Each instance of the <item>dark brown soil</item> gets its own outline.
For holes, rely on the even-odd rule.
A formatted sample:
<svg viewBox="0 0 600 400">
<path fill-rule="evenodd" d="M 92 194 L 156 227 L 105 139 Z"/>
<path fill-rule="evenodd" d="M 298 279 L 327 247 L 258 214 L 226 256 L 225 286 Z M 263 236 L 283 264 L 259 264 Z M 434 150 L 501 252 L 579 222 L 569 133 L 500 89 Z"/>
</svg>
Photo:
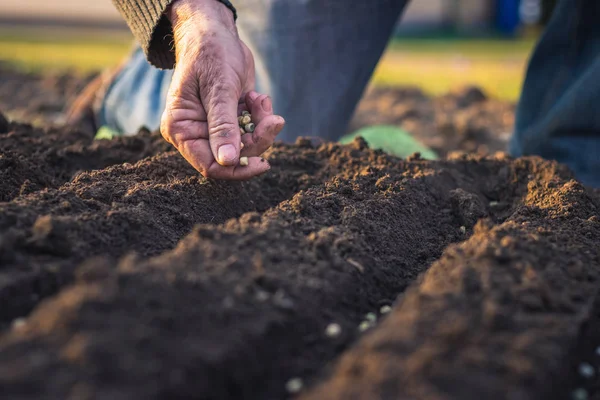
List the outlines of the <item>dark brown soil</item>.
<svg viewBox="0 0 600 400">
<path fill-rule="evenodd" d="M 418 88 L 382 88 L 376 87 L 368 90 L 360 103 L 349 128 L 350 133 L 364 126 L 377 125 L 395 125 L 403 128 L 442 156 L 456 150 L 484 154 L 500 151 L 506 151 L 508 142 L 514 123 L 514 104 L 489 98 L 479 89 L 475 87 L 459 88 L 444 96 L 433 98 L 426 95 Z"/>
<path fill-rule="evenodd" d="M 0 110 L 15 120 L 27 121 L 42 126 L 60 123 L 63 119 L 63 111 L 72 99 L 93 79 L 96 74 L 83 74 L 64 72 L 56 72 L 44 74 L 26 73 L 15 69 L 0 60 Z"/>
<path fill-rule="evenodd" d="M 299 141 L 294 145 L 277 145 L 266 155 L 273 169 L 263 176 L 245 183 L 224 183 L 203 179 L 155 133 L 142 132 L 136 137 L 99 142 L 68 128 L 45 130 L 0 122 L 0 386 L 3 399 L 98 399 L 279 399 L 291 397 L 285 382 L 296 377 L 305 381 L 299 397 L 313 399 L 564 399 L 583 387 L 593 396 L 600 381 L 582 377 L 578 369 L 583 361 L 598 366 L 600 358 L 595 352 L 600 323 L 600 196 L 576 182 L 565 167 L 537 158 L 512 159 L 503 154 L 456 156 L 435 163 L 414 157 L 403 160 L 369 149 L 361 139 L 347 146 Z M 365 332 L 358 329 L 370 312 L 381 320 Z M 340 324 L 341 334 L 333 338 L 324 333 L 330 323 Z M 394 306 L 390 315 L 378 315 L 382 306 Z"/>
</svg>

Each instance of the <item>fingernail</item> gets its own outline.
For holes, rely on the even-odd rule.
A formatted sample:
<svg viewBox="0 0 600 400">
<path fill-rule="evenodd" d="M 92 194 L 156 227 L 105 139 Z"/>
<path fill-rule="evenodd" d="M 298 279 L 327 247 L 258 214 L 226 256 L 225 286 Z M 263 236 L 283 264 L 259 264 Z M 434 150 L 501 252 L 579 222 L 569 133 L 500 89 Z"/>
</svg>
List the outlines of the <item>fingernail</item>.
<svg viewBox="0 0 600 400">
<path fill-rule="evenodd" d="M 236 159 L 236 151 L 235 147 L 231 144 L 226 144 L 219 147 L 218 152 L 218 162 L 221 164 L 229 163 Z"/>
<path fill-rule="evenodd" d="M 268 97 L 262 100 L 264 101 L 261 102 L 261 106 L 264 111 L 267 112 L 271 112 L 272 110 L 272 101 L 270 97 Z"/>
<path fill-rule="evenodd" d="M 249 94 L 249 96 L 252 101 L 256 100 L 256 98 L 260 95 L 255 91 L 250 91 Z"/>
</svg>

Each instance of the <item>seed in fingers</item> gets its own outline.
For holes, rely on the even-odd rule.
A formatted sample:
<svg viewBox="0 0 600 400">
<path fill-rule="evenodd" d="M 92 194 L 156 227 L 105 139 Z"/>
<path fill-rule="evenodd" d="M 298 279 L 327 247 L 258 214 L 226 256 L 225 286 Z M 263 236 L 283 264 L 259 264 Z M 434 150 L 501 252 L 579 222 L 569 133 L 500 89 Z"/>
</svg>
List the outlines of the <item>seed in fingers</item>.
<svg viewBox="0 0 600 400">
<path fill-rule="evenodd" d="M 247 166 L 248 164 L 248 157 L 240 157 L 240 166 Z"/>
<path fill-rule="evenodd" d="M 245 115 L 241 117 L 241 125 L 244 126 L 252 122 L 251 115 Z"/>
<path fill-rule="evenodd" d="M 253 123 L 249 123 L 245 125 L 244 128 L 247 133 L 253 133 L 255 129 L 255 124 Z"/>
</svg>

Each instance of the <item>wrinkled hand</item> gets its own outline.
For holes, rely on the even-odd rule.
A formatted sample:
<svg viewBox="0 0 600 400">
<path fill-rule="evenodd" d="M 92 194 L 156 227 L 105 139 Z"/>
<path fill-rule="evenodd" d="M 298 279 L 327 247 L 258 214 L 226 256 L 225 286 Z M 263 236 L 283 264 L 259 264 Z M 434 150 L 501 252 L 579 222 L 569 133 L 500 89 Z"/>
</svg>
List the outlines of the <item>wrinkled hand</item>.
<svg viewBox="0 0 600 400">
<path fill-rule="evenodd" d="M 266 172 L 271 166 L 259 156 L 270 147 L 285 123 L 282 117 L 273 115 L 271 98 L 254 92 L 254 62 L 251 52 L 238 36 L 231 11 L 216 0 L 177 0 L 166 13 L 173 25 L 176 54 L 176 65 L 168 95 L 166 107 L 161 123 L 161 133 L 167 141 L 173 144 L 190 164 L 206 177 L 230 180 L 245 180 Z M 254 133 L 241 136 L 237 118 L 243 109 L 249 111 L 256 126 Z M 239 156 L 249 157 L 248 166 L 239 166 Z M 240 156 L 241 141 L 244 145 Z"/>
</svg>

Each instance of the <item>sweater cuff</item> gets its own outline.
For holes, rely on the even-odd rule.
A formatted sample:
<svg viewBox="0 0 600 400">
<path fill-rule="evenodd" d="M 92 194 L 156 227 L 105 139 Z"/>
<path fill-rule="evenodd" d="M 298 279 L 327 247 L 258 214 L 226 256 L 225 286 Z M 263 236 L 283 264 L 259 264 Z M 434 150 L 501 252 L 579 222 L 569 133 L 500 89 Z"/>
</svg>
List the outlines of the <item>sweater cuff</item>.
<svg viewBox="0 0 600 400">
<path fill-rule="evenodd" d="M 171 24 L 164 13 L 167 8 L 174 0 L 113 0 L 116 7 L 125 19 L 131 31 L 143 50 L 149 63 L 154 66 L 161 69 L 172 69 L 175 64 L 175 56 L 173 40 L 173 29 Z M 237 17 L 236 10 L 228 0 L 214 0 L 221 2 L 233 12 L 234 16 L 234 21 Z"/>
<path fill-rule="evenodd" d="M 175 0 L 113 0 L 114 4 L 126 21 L 131 31 L 143 50 L 150 64 L 161 69 L 168 69 L 173 68 L 175 61 L 175 57 L 173 49 L 171 49 L 172 37 L 172 28 L 170 23 L 164 14 L 165 9 Z"/>
</svg>

